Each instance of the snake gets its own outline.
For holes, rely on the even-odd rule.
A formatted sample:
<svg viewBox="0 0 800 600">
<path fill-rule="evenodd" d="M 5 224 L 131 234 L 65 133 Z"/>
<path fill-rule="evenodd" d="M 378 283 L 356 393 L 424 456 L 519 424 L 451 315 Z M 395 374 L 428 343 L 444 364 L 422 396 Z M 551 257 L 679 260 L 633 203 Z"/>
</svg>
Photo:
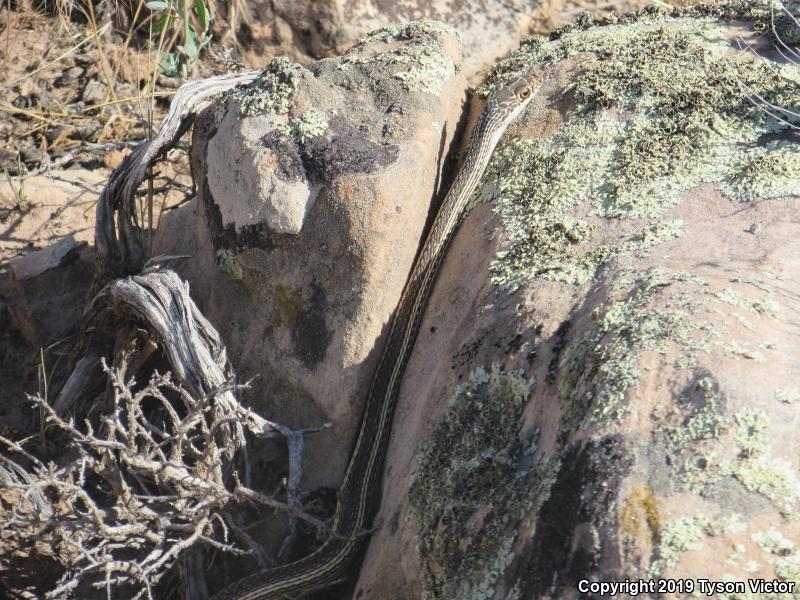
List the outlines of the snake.
<svg viewBox="0 0 800 600">
<path fill-rule="evenodd" d="M 465 158 L 442 203 L 409 275 L 393 316 L 389 333 L 369 387 L 358 432 L 338 494 L 338 500 L 328 539 L 315 551 L 302 559 L 252 574 L 230 584 L 213 596 L 212 600 L 294 600 L 346 580 L 351 567 L 364 549 L 375 516 L 380 506 L 382 477 L 401 380 L 406 369 L 437 274 L 473 193 L 485 172 L 494 150 L 509 124 L 519 115 L 541 88 L 543 73 L 540 68 L 533 67 L 503 86 L 490 96 L 474 127 Z"/>
</svg>

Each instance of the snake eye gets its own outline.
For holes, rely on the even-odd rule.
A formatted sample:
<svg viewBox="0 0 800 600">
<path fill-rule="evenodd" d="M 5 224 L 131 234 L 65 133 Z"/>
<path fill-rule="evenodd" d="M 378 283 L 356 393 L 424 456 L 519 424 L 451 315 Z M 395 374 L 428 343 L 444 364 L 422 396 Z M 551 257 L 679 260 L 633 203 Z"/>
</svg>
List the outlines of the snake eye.
<svg viewBox="0 0 800 600">
<path fill-rule="evenodd" d="M 528 87 L 524 87 L 523 89 L 518 92 L 518 95 L 519 99 L 524 100 L 528 98 L 529 97 L 531 93 L 531 89 Z"/>
</svg>

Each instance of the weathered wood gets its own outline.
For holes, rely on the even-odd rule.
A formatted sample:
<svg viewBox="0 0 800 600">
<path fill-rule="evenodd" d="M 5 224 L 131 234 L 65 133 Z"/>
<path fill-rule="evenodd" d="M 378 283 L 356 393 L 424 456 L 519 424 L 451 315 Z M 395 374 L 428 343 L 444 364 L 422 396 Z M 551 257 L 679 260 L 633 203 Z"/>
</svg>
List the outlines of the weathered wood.
<svg viewBox="0 0 800 600">
<path fill-rule="evenodd" d="M 228 74 L 186 83 L 177 90 L 169 111 L 153 139 L 139 144 L 113 173 L 101 193 L 96 209 L 95 242 L 97 253 L 94 290 L 98 289 L 114 277 L 138 272 L 144 264 L 145 256 L 139 237 L 141 225 L 136 222 L 134 207 L 134 195 L 139 185 L 144 181 L 148 168 L 169 150 L 190 126 L 194 116 L 214 102 L 222 94 L 238 85 L 250 82 L 258 76 L 261 70 L 251 70 L 240 73 Z"/>
</svg>

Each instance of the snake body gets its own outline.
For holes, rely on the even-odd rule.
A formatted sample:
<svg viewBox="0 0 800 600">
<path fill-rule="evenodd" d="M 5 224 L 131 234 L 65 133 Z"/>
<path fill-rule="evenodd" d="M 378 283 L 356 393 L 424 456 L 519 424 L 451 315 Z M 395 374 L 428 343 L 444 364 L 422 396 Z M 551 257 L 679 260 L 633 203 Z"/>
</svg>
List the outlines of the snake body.
<svg viewBox="0 0 800 600">
<path fill-rule="evenodd" d="M 471 196 L 484 173 L 494 150 L 508 125 L 526 106 L 541 86 L 540 70 L 533 68 L 521 77 L 502 87 L 489 99 L 474 128 L 466 158 L 444 200 L 405 286 L 393 318 L 387 341 L 371 382 L 358 435 L 338 495 L 338 504 L 331 528 L 333 534 L 319 549 L 303 559 L 245 577 L 225 587 L 212 600 L 293 600 L 346 579 L 349 570 L 368 539 L 366 534 L 379 507 L 381 496 L 381 479 L 401 380 L 410 356 L 437 273 Z"/>
</svg>

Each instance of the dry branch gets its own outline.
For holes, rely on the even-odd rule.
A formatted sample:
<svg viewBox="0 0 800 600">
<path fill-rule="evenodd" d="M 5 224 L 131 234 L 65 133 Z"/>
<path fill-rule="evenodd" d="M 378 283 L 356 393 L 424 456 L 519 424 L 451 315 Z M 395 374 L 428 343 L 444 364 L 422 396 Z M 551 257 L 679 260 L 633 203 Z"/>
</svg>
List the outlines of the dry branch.
<svg viewBox="0 0 800 600">
<path fill-rule="evenodd" d="M 232 437 L 222 444 L 216 435 L 222 421 L 232 417 L 216 408 L 220 396 L 233 393 L 237 387 L 228 385 L 199 397 L 174 382 L 170 375 L 156 375 L 139 391 L 133 382 L 125 383 L 118 370 L 102 365 L 113 389 L 113 402 L 97 427 L 87 420 L 81 425 L 61 416 L 39 396 L 32 398 L 45 415 L 45 420 L 68 451 L 58 465 L 44 463 L 18 443 L 0 436 L 0 443 L 30 463 L 26 467 L 6 457 L 0 457 L 0 488 L 18 492 L 19 499 L 11 516 L 0 522 L 0 534 L 13 548 L 22 549 L 38 542 L 55 549 L 65 571 L 55 587 L 45 594 L 46 599 L 72 597 L 86 585 L 99 589 L 112 589 L 130 598 L 154 598 L 154 588 L 179 560 L 191 557 L 204 547 L 236 555 L 255 554 L 262 558 L 263 552 L 239 527 L 229 527 L 237 507 L 251 500 L 303 520 L 325 531 L 327 524 L 303 511 L 295 495 L 289 492 L 287 503 L 258 493 L 237 482 L 230 490 L 222 466 L 222 456 L 235 450 L 236 442 Z M 294 440 L 293 448 L 302 450 L 302 432 L 287 431 Z M 294 463 L 290 479 L 299 478 L 299 458 Z M 251 415 L 241 410 L 232 419 L 250 420 Z"/>
<path fill-rule="evenodd" d="M 257 415 L 240 404 L 235 374 L 220 336 L 190 298 L 188 284 L 169 268 L 146 268 L 134 198 L 150 167 L 173 146 L 198 114 L 231 88 L 254 80 L 261 71 L 254 70 L 186 83 L 177 91 L 169 112 L 154 138 L 137 146 L 108 179 L 96 206 L 96 263 L 92 297 L 83 315 L 73 371 L 51 407 L 40 397 L 35 397 L 49 442 L 62 449 L 56 462 L 47 462 L 11 439 L 0 438 L 14 459 L 0 455 L 0 492 L 15 496 L 13 516 L 0 522 L 0 532 L 11 549 L 24 552 L 35 543 L 51 547 L 64 572 L 46 598 L 82 597 L 89 588 L 104 590 L 108 597 L 151 598 L 173 566 L 178 566 L 185 599 L 198 600 L 207 596 L 203 574 L 204 548 L 236 555 L 251 554 L 263 567 L 269 563 L 266 553 L 241 525 L 240 508 L 256 504 L 287 515 L 290 531 L 278 555 L 284 561 L 296 536 L 298 520 L 329 534 L 327 523 L 305 512 L 299 497 L 304 436 L 322 428 L 295 431 Z M 289 450 L 288 474 L 281 497 L 272 497 L 249 488 L 246 444 L 248 432 L 260 437 L 283 437 Z M 169 374 L 142 374 L 143 367 L 159 348 L 169 364 Z M 236 457 L 245 457 L 245 483 L 241 483 L 236 473 Z M 136 378 L 150 381 L 141 388 Z"/>
<path fill-rule="evenodd" d="M 236 86 L 253 81 L 259 74 L 260 70 L 251 70 L 240 73 L 229 74 L 186 83 L 177 90 L 169 111 L 154 138 L 137 146 L 133 151 L 113 173 L 101 194 L 96 209 L 95 241 L 97 253 L 95 276 L 95 289 L 114 277 L 138 272 L 144 264 L 144 253 L 137 234 L 138 226 L 133 208 L 133 199 L 139 185 L 144 181 L 148 168 L 169 150 L 190 125 L 194 116 L 218 99 L 222 94 Z"/>
</svg>

